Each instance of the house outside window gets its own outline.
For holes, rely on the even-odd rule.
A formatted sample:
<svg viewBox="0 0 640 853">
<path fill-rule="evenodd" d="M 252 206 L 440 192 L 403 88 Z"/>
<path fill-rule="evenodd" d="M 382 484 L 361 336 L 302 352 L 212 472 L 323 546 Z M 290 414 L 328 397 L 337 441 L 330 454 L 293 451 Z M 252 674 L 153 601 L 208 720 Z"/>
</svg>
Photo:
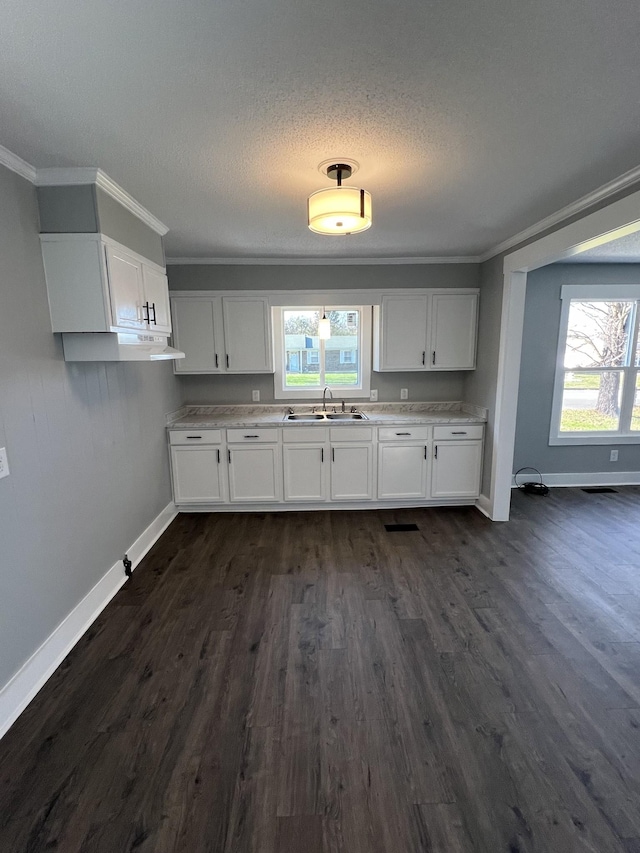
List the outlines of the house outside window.
<svg viewBox="0 0 640 853">
<path fill-rule="evenodd" d="M 273 322 L 276 359 L 274 392 L 276 399 L 317 399 L 326 385 L 336 396 L 351 397 L 368 397 L 370 392 L 372 306 L 338 306 L 288 307 L 273 308 Z M 331 337 L 325 340 L 318 336 L 318 324 L 325 312 L 330 321 Z"/>
<path fill-rule="evenodd" d="M 639 340 L 640 302 L 640 285 L 621 286 L 567 286 L 562 289 L 562 310 L 549 444 L 603 444 L 640 443 L 640 349 Z"/>
</svg>

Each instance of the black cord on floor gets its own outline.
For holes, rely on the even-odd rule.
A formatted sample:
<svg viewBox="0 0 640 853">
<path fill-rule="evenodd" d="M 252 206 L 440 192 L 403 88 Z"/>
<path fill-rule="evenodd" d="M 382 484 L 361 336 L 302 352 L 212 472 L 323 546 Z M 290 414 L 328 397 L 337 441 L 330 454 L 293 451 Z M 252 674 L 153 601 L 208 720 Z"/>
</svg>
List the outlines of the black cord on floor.
<svg viewBox="0 0 640 853">
<path fill-rule="evenodd" d="M 514 482 L 518 489 L 528 494 L 544 496 L 548 495 L 550 489 L 542 481 L 542 476 L 540 471 L 530 466 L 525 466 L 514 473 Z M 529 481 L 521 482 L 519 483 L 517 479 L 518 475 L 526 471 L 533 471 L 539 476 L 539 482 Z"/>
</svg>

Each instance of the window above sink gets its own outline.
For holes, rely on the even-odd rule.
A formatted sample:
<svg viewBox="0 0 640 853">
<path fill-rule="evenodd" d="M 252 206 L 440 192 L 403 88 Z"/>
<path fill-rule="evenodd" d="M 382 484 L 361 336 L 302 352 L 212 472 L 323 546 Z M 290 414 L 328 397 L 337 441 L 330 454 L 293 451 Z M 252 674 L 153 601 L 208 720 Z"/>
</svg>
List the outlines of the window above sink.
<svg viewBox="0 0 640 853">
<path fill-rule="evenodd" d="M 319 399 L 324 388 L 328 386 L 334 395 L 352 398 L 368 398 L 370 393 L 372 306 L 338 306 L 321 305 L 317 306 L 285 306 L 273 308 L 273 324 L 275 356 L 274 399 Z M 326 340 L 319 337 L 317 324 L 324 315 L 330 320 L 331 336 Z"/>
</svg>

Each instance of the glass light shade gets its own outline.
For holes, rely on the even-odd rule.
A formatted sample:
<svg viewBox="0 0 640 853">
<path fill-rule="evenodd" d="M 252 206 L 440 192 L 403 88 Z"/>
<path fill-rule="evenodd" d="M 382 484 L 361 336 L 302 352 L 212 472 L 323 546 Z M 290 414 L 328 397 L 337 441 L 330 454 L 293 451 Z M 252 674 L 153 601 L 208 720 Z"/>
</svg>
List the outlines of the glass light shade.
<svg viewBox="0 0 640 853">
<path fill-rule="evenodd" d="M 318 338 L 326 340 L 331 337 L 330 320 L 325 314 L 319 321 L 318 326 Z"/>
<path fill-rule="evenodd" d="M 371 194 L 367 191 L 362 191 L 358 188 L 349 186 L 340 186 L 318 190 L 310 195 L 308 201 L 308 220 L 309 228 L 316 233 L 332 235 L 342 235 L 356 233 L 368 229 L 372 225 L 371 206 Z M 364 192 L 364 211 L 361 210 L 361 192 Z"/>
</svg>

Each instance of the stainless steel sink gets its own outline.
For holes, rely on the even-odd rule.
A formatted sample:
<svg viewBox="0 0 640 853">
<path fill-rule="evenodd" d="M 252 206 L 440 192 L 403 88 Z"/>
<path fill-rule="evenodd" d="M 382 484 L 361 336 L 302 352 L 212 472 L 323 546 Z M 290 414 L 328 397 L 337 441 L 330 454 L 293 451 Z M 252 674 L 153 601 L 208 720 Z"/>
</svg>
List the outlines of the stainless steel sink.
<svg viewBox="0 0 640 853">
<path fill-rule="evenodd" d="M 332 420 L 346 420 L 351 421 L 366 420 L 367 416 L 360 412 L 322 412 L 318 413 L 305 413 L 287 414 L 284 420 L 293 421 L 309 421 Z"/>
<path fill-rule="evenodd" d="M 286 420 L 299 421 L 311 421 L 324 420 L 325 416 L 321 414 L 315 414 L 310 413 L 306 414 L 289 414 L 286 416 Z"/>
</svg>

